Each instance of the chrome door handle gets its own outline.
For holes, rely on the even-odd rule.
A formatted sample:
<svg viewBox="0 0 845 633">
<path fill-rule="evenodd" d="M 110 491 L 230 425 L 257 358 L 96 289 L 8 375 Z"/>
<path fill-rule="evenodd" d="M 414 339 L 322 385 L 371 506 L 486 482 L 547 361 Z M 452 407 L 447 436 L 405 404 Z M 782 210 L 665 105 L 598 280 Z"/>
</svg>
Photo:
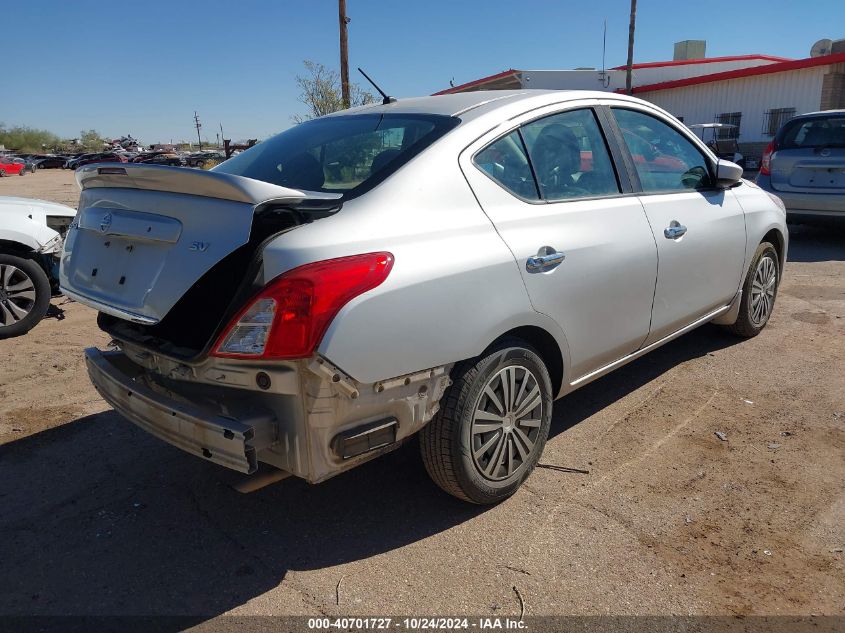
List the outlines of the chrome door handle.
<svg viewBox="0 0 845 633">
<path fill-rule="evenodd" d="M 529 271 L 535 271 L 540 270 L 554 266 L 565 260 L 565 254 L 560 252 L 553 252 L 548 254 L 529 257 L 527 260 L 526 266 Z"/>
<path fill-rule="evenodd" d="M 664 236 L 668 239 L 676 239 L 682 237 L 687 231 L 687 227 L 674 220 L 670 224 L 670 226 L 664 229 Z"/>
</svg>

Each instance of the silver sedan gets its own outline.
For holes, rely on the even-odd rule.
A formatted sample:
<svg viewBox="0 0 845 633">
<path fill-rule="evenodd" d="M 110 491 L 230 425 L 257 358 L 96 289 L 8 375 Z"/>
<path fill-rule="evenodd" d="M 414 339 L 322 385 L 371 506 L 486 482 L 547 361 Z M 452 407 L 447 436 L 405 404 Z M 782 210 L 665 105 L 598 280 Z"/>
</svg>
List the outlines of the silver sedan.
<svg viewBox="0 0 845 633">
<path fill-rule="evenodd" d="M 99 325 L 118 343 L 119 351 L 86 350 L 88 373 L 103 397 L 132 422 L 177 447 L 220 465 L 253 474 L 259 461 L 317 483 L 395 448 L 419 431 L 424 462 L 434 481 L 447 492 L 473 503 L 493 503 L 512 495 L 536 465 L 548 436 L 554 400 L 704 323 L 716 321 L 744 338 L 762 331 L 772 312 L 789 242 L 781 201 L 741 178 L 741 168 L 718 158 L 673 116 L 642 100 L 602 92 L 498 91 L 408 99 L 346 111 L 295 126 L 206 172 L 145 165 L 88 165 L 76 173 L 82 189 L 79 216 L 66 241 L 60 282 L 67 295 L 100 310 Z"/>
</svg>

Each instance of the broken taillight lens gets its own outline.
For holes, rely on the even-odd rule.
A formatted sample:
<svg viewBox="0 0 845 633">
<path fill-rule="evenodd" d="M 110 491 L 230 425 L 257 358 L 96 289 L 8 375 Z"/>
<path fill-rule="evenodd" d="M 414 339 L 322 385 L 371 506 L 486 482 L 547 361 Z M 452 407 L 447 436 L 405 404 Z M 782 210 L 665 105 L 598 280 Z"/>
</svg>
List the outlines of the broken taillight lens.
<svg viewBox="0 0 845 633">
<path fill-rule="evenodd" d="M 313 353 L 331 322 L 342 307 L 355 297 L 380 285 L 388 276 L 394 261 L 391 253 L 379 252 L 334 259 L 304 265 L 281 275 L 265 286 L 229 324 L 214 346 L 212 356 L 258 359 L 292 359 L 308 357 Z"/>
</svg>

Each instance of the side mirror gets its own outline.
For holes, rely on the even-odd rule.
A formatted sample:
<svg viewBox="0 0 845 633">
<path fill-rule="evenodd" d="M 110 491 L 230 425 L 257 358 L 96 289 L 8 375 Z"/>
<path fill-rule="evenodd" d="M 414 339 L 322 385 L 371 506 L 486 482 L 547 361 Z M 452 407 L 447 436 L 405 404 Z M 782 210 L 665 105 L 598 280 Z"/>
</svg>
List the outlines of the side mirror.
<svg viewBox="0 0 845 633">
<path fill-rule="evenodd" d="M 717 186 L 728 188 L 737 184 L 741 181 L 744 169 L 735 163 L 723 159 L 719 159 L 717 163 L 716 174 Z"/>
</svg>

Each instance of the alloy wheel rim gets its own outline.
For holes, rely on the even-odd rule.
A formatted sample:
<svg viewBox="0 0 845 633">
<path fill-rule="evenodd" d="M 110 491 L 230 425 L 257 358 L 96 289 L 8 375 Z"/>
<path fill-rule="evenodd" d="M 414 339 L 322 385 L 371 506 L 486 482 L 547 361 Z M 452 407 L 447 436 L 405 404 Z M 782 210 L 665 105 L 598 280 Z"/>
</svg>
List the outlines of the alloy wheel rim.
<svg viewBox="0 0 845 633">
<path fill-rule="evenodd" d="M 752 322 L 759 327 L 768 320 L 773 307 L 777 283 L 777 268 L 773 259 L 769 256 L 765 256 L 759 262 L 752 281 L 751 294 L 751 300 L 749 306 L 749 315 Z"/>
<path fill-rule="evenodd" d="M 35 304 L 36 296 L 35 284 L 26 272 L 10 264 L 0 264 L 0 327 L 6 327 L 17 323 L 26 317 L 32 310 Z"/>
<path fill-rule="evenodd" d="M 524 468 L 536 450 L 543 414 L 542 395 L 538 381 L 532 372 L 524 366 L 513 365 L 500 370 L 487 382 L 475 406 L 471 427 L 471 449 L 475 467 L 482 476 L 493 481 L 502 481 L 512 477 Z"/>
</svg>

